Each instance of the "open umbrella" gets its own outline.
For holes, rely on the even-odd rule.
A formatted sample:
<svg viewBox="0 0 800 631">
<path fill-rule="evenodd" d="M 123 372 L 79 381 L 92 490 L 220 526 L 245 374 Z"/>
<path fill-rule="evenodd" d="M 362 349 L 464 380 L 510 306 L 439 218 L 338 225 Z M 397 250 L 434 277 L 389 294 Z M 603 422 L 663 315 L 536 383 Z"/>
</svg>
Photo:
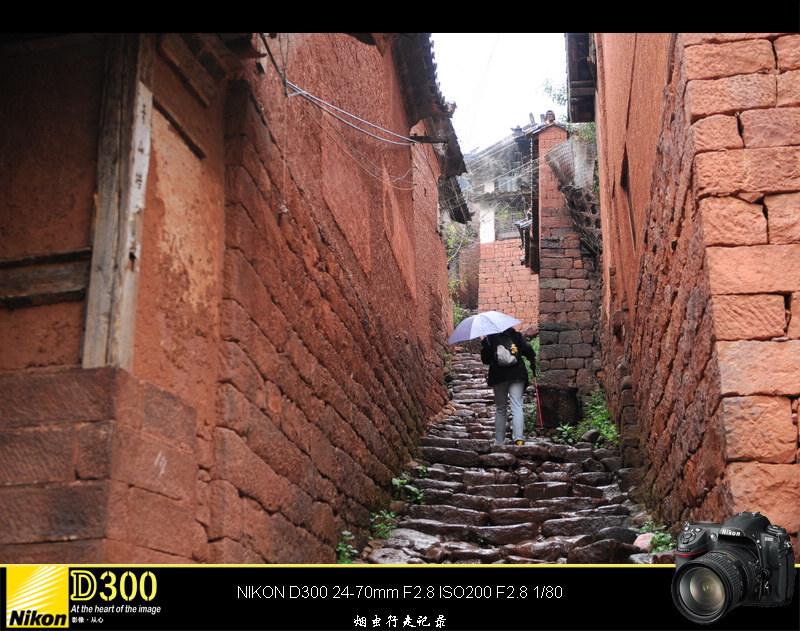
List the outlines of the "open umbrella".
<svg viewBox="0 0 800 631">
<path fill-rule="evenodd" d="M 472 339 L 482 336 L 497 333 L 501 333 L 509 328 L 522 323 L 521 321 L 508 315 L 498 311 L 486 311 L 464 319 L 455 329 L 449 338 L 448 342 L 452 344 L 456 342 Z"/>
</svg>

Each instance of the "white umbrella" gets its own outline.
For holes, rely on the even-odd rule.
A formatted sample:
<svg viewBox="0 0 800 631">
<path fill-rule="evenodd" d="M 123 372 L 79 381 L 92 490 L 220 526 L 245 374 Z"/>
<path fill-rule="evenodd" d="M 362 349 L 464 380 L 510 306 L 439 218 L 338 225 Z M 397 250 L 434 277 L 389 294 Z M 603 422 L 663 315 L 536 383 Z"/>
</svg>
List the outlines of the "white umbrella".
<svg viewBox="0 0 800 631">
<path fill-rule="evenodd" d="M 476 338 L 482 336 L 497 333 L 501 333 L 509 328 L 522 323 L 521 321 L 508 315 L 498 311 L 486 311 L 464 319 L 456 328 L 451 335 L 448 340 L 451 344 L 459 341 L 463 341 Z"/>
</svg>

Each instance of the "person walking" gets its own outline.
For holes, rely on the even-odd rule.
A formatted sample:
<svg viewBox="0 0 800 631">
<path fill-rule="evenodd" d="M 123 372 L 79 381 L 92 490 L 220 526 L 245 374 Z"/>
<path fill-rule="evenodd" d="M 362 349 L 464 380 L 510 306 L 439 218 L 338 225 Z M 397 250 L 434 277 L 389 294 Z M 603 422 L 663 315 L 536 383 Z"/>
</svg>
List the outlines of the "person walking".
<svg viewBox="0 0 800 631">
<path fill-rule="evenodd" d="M 496 409 L 495 414 L 495 444 L 505 444 L 506 428 L 509 405 L 511 410 L 512 443 L 518 445 L 524 444 L 523 434 L 524 430 L 523 399 L 524 392 L 528 385 L 528 373 L 522 357 L 528 359 L 533 367 L 535 360 L 535 352 L 529 343 L 520 332 L 511 327 L 500 333 L 489 335 L 481 339 L 481 358 L 483 363 L 489 365 L 487 383 L 493 390 Z"/>
</svg>

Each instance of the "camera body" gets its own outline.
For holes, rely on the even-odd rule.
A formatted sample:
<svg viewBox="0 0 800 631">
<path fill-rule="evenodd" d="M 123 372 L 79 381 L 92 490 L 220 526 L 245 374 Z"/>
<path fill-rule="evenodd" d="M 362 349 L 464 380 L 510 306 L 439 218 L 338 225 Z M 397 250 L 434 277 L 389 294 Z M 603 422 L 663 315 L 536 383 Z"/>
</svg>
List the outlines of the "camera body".
<svg viewBox="0 0 800 631">
<path fill-rule="evenodd" d="M 791 602 L 794 589 L 794 557 L 790 539 L 784 528 L 771 524 L 767 518 L 759 513 L 741 512 L 721 524 L 709 522 L 686 523 L 677 538 L 676 559 L 676 571 L 672 584 L 673 600 L 683 615 L 696 622 L 705 623 L 713 622 L 738 605 L 781 606 Z"/>
</svg>

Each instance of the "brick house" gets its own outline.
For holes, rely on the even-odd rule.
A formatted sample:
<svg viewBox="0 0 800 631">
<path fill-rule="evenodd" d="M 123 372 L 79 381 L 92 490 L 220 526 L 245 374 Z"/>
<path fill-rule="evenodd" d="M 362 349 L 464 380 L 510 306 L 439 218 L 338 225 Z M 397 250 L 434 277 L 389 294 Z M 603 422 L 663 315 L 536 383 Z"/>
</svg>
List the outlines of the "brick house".
<svg viewBox="0 0 800 631">
<path fill-rule="evenodd" d="M 538 205 L 538 184 L 532 184 L 538 177 L 538 161 L 534 153 L 534 143 L 525 133 L 535 126 L 531 124 L 523 128 L 517 128 L 512 135 L 480 151 L 474 152 L 465 157 L 469 187 L 469 201 L 472 208 L 474 231 L 478 236 L 479 251 L 478 298 L 477 311 L 498 310 L 522 320 L 519 330 L 538 326 L 538 282 L 535 270 L 524 264 L 525 252 L 522 247 L 519 224 L 531 215 L 530 208 Z"/>
<path fill-rule="evenodd" d="M 583 228 L 582 210 L 568 191 L 585 195 L 586 185 L 576 173 L 574 147 L 588 144 L 569 137 L 567 129 L 547 114 L 540 121 L 517 129 L 513 135 L 479 152 L 466 156 L 471 206 L 480 237 L 480 276 L 478 310 L 498 310 L 510 313 L 524 322 L 518 329 L 539 329 L 541 382 L 546 423 L 554 427 L 562 423 L 575 423 L 579 418 L 581 405 L 598 386 L 596 374 L 600 367 L 596 332 L 599 315 L 600 278 L 597 272 L 596 258 L 599 251 L 599 227 L 590 235 Z"/>
<path fill-rule="evenodd" d="M 800 114 L 800 34 L 667 33 L 663 34 L 568 34 L 572 120 L 597 120 L 603 239 L 603 361 L 611 408 L 624 430 L 629 463 L 641 465 L 643 498 L 662 521 L 671 524 L 686 519 L 723 520 L 740 510 L 758 510 L 796 536 L 800 520 L 800 467 L 797 414 L 800 397 L 800 187 L 798 137 Z"/>
<path fill-rule="evenodd" d="M 438 231 L 439 196 L 465 167 L 450 121 L 451 109 L 438 92 L 428 34 L 234 34 L 3 36 L 0 40 L 0 109 L 3 113 L 0 219 L 0 451 L 0 561 L 17 562 L 332 562 L 342 530 L 365 533 L 371 512 L 385 506 L 392 476 L 406 461 L 426 419 L 446 402 L 442 353 L 451 325 L 445 254 Z M 442 206 L 455 220 L 466 221 L 466 209 L 450 195 Z"/>
</svg>

